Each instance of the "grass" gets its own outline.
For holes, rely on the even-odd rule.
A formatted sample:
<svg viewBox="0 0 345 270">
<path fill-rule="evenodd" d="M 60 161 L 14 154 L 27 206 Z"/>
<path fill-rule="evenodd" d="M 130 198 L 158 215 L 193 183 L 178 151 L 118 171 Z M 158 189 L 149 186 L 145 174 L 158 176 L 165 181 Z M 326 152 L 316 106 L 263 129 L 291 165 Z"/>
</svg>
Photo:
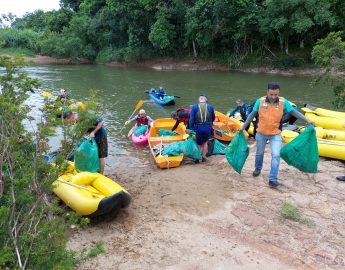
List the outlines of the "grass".
<svg viewBox="0 0 345 270">
<path fill-rule="evenodd" d="M 0 55 L 20 56 L 34 56 L 35 54 L 34 52 L 27 49 L 19 48 L 1 48 L 0 46 Z"/>
<path fill-rule="evenodd" d="M 285 201 L 282 206 L 279 212 L 282 217 L 295 221 L 301 224 L 305 224 L 309 226 L 314 226 L 315 224 L 315 222 L 311 219 L 303 216 L 299 209 L 295 206 Z"/>
</svg>

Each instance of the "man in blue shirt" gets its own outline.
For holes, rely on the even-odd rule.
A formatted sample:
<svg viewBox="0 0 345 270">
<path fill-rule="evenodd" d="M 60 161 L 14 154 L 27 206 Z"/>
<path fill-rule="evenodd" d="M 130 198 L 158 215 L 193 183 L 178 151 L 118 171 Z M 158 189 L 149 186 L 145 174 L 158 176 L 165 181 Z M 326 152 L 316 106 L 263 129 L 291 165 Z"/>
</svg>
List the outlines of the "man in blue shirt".
<svg viewBox="0 0 345 270">
<path fill-rule="evenodd" d="M 213 106 L 208 103 L 207 95 L 201 95 L 198 100 L 198 103 L 194 104 L 191 109 L 189 123 L 189 129 L 196 131 L 196 141 L 198 145 L 202 152 L 202 161 L 206 161 L 207 147 L 207 143 L 209 139 L 213 134 L 213 130 L 212 126 L 215 119 L 215 115 Z"/>
</svg>

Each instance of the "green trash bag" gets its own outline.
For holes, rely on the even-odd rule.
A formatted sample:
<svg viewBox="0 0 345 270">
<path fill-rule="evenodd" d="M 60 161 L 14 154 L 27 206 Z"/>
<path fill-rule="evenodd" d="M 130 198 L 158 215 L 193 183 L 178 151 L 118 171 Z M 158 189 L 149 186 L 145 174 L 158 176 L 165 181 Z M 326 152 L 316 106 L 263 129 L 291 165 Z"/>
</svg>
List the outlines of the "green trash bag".
<svg viewBox="0 0 345 270">
<path fill-rule="evenodd" d="M 185 150 L 185 142 L 174 142 L 164 146 L 163 152 L 162 150 L 162 155 L 165 156 L 181 156 L 184 154 Z"/>
<path fill-rule="evenodd" d="M 208 147 L 207 156 L 216 155 L 225 155 L 227 146 L 220 142 L 219 140 L 212 138 L 213 139 L 209 139 L 208 143 Z"/>
<path fill-rule="evenodd" d="M 147 125 L 142 125 L 138 127 L 132 132 L 137 136 L 141 136 L 140 135 L 145 133 L 148 127 Z"/>
<path fill-rule="evenodd" d="M 100 168 L 98 153 L 98 148 L 96 142 L 94 138 L 90 139 L 84 139 L 79 146 L 75 149 L 74 158 L 75 163 L 75 167 L 77 171 L 97 172 L 101 169 Z"/>
<path fill-rule="evenodd" d="M 195 141 L 190 137 L 189 139 L 188 139 L 184 142 L 185 150 L 184 154 L 188 157 L 193 159 L 196 160 L 202 160 L 202 153 L 201 149 L 200 149 Z"/>
<path fill-rule="evenodd" d="M 160 129 L 158 132 L 158 136 L 174 136 L 178 134 L 179 133 L 170 130 L 164 129 Z"/>
<path fill-rule="evenodd" d="M 226 153 L 225 153 L 228 163 L 232 166 L 234 170 L 240 174 L 247 158 L 249 154 L 249 147 L 246 139 L 242 130 L 235 135 L 231 142 L 226 149 Z"/>
<path fill-rule="evenodd" d="M 316 133 L 315 129 L 313 125 L 309 125 L 304 131 L 289 143 L 287 144 L 281 149 L 280 154 L 281 158 L 288 164 L 298 169 L 303 172 L 310 173 L 317 173 L 317 169 L 319 158 L 318 150 Z"/>
</svg>

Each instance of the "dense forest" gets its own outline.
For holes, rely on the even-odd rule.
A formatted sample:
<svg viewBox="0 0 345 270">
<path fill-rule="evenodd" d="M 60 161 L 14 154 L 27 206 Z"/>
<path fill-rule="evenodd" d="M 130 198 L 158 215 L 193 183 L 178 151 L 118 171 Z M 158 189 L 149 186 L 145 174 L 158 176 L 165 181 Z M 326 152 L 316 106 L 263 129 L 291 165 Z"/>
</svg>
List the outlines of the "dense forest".
<svg viewBox="0 0 345 270">
<path fill-rule="evenodd" d="M 19 18 L 4 15 L 0 35 L 0 47 L 23 48 L 39 54 L 77 59 L 87 59 L 100 62 L 119 61 L 131 62 L 154 58 L 169 57 L 176 59 L 196 58 L 201 59 L 209 59 L 223 63 L 230 67 L 238 67 L 245 64 L 263 65 L 284 67 L 299 66 L 306 67 L 311 61 L 311 51 L 317 40 L 326 37 L 329 32 L 345 29 L 345 1 L 337 0 L 194 0 L 60 0 L 60 10 L 45 12 L 38 10 Z M 5 27 L 4 20 L 11 21 L 11 27 Z"/>
</svg>

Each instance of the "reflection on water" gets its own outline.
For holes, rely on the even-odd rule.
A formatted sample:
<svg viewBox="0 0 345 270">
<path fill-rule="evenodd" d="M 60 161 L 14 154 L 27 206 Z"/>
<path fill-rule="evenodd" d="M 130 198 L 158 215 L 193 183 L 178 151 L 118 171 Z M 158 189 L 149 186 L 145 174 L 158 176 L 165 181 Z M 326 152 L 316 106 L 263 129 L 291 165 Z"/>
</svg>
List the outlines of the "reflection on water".
<svg viewBox="0 0 345 270">
<path fill-rule="evenodd" d="M 120 135 L 119 132 L 125 122 L 132 113 L 137 103 L 140 99 L 148 100 L 142 106 L 152 118 L 170 117 L 170 112 L 181 106 L 187 107 L 196 102 L 199 95 L 204 93 L 208 95 L 210 103 L 219 111 L 226 112 L 235 105 L 235 99 L 240 98 L 249 103 L 254 102 L 256 98 L 265 95 L 267 83 L 271 81 L 278 81 L 281 86 L 281 95 L 301 106 L 306 102 L 319 106 L 331 108 L 332 94 L 330 90 L 320 87 L 312 89 L 310 85 L 311 77 L 292 77 L 276 75 L 253 74 L 233 72 L 158 71 L 149 69 L 120 68 L 92 65 L 49 65 L 45 66 L 31 66 L 25 69 L 31 76 L 41 80 L 43 87 L 42 91 L 47 90 L 57 95 L 60 88 L 66 89 L 69 93 L 71 98 L 82 101 L 87 98 L 91 89 L 100 89 L 100 95 L 104 102 L 102 108 L 108 134 L 109 148 L 109 156 L 106 162 L 108 172 L 118 168 L 122 170 L 147 168 L 154 164 L 150 157 L 148 147 L 135 146 L 126 136 L 131 126 L 126 127 Z M 144 91 L 153 87 L 157 87 L 162 84 L 170 94 L 177 95 L 182 98 L 176 100 L 176 104 L 172 106 L 162 107 L 149 100 Z M 33 110 L 32 116 L 39 120 L 41 114 L 39 110 L 44 98 L 38 92 L 30 97 L 29 103 Z M 53 149 L 57 148 L 58 136 L 50 140 Z"/>
</svg>

